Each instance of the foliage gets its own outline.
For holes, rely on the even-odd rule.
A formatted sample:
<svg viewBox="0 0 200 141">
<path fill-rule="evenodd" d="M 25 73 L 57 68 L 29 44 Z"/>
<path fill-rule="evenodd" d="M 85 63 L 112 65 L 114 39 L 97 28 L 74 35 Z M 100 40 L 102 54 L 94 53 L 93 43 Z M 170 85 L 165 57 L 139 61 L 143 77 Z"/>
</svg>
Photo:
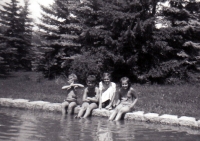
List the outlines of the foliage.
<svg viewBox="0 0 200 141">
<path fill-rule="evenodd" d="M 78 2 L 77 1 L 65 0 L 55 0 L 54 4 L 53 4 L 48 7 L 41 5 L 40 6 L 43 11 L 41 21 L 41 23 L 37 25 L 40 29 L 40 37 L 42 38 L 41 43 L 42 45 L 37 47 L 36 52 L 36 58 L 40 58 L 40 60 L 38 61 L 33 62 L 34 68 L 35 66 L 40 70 L 42 70 L 45 75 L 45 76 L 50 78 L 54 76 L 63 72 L 67 71 L 69 66 L 62 67 L 62 63 L 66 60 L 66 58 L 78 53 L 79 53 L 80 49 L 80 45 L 77 41 L 78 36 L 79 32 L 79 28 L 76 24 L 76 19 L 70 14 L 68 6 L 69 7 L 74 5 Z"/>
<path fill-rule="evenodd" d="M 28 6 L 29 5 L 28 1 L 25 1 L 25 5 L 24 7 L 20 7 L 17 0 L 11 0 L 10 3 L 5 3 L 5 5 L 1 6 L 4 8 L 0 10 L 1 13 L 0 22 L 3 27 L 5 27 L 5 31 L 1 34 L 0 39 L 1 43 L 5 43 L 5 49 L 3 53 L 1 54 L 4 59 L 8 64 L 11 70 L 12 69 L 13 70 L 21 68 L 30 68 L 30 59 L 28 55 L 28 51 L 30 47 L 31 40 L 31 28 L 32 28 L 31 24 L 32 20 L 27 16 L 29 15 Z"/>
<path fill-rule="evenodd" d="M 81 55 L 76 57 L 73 61 L 69 71 L 70 73 L 74 73 L 77 74 L 78 77 L 80 82 L 85 83 L 85 81 L 88 75 L 91 74 L 96 75 L 99 81 L 100 81 L 101 74 L 105 71 L 108 72 L 112 73 L 116 64 L 120 63 L 124 60 L 119 56 L 117 56 L 113 55 L 113 53 L 109 51 L 104 47 L 100 47 L 97 49 L 93 49 L 89 51 L 83 51 L 85 52 Z"/>
<path fill-rule="evenodd" d="M 198 2 L 187 2 L 179 0 L 170 0 L 170 7 L 164 9 L 160 14 L 158 15 L 162 17 L 163 21 L 168 21 L 168 27 L 155 30 L 154 33 L 153 38 L 155 42 L 154 44 L 154 48 L 157 48 L 159 55 L 157 57 L 159 61 L 154 65 L 156 66 L 151 67 L 149 72 L 147 73 L 145 77 L 150 79 L 153 81 L 162 81 L 162 83 L 166 82 L 167 83 L 171 83 L 171 81 L 167 81 L 171 78 L 176 78 L 180 80 L 184 80 L 188 81 L 191 80 L 189 75 L 192 71 L 194 73 L 199 71 L 199 54 L 200 56 L 199 44 L 200 40 L 198 38 L 200 31 L 198 27 L 200 23 L 199 18 L 200 14 L 199 8 L 197 8 Z"/>
<path fill-rule="evenodd" d="M 74 14 L 77 15 L 78 19 L 82 26 L 82 33 L 80 37 L 83 47 L 86 51 L 91 49 L 98 50 L 99 47 L 104 46 L 113 55 L 120 56 L 122 59 L 121 63 L 113 64 L 112 72 L 116 78 L 127 75 L 135 80 L 142 74 L 147 73 L 150 68 L 156 64 L 158 60 L 154 54 L 157 50 L 153 48 L 153 37 L 152 39 L 153 30 L 155 30 L 154 24 L 155 16 L 156 12 L 155 11 L 158 1 L 154 0 L 155 1 L 131 0 L 132 1 L 127 0 L 123 1 L 107 0 L 102 1 L 100 0 L 87 0 L 87 1 L 79 5 Z"/>
</svg>

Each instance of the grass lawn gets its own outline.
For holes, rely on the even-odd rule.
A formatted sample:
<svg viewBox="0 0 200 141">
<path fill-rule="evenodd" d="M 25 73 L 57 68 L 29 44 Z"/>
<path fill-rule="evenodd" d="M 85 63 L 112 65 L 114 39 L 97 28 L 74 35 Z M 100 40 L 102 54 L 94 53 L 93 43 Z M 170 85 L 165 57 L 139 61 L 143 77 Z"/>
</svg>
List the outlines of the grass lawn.
<svg viewBox="0 0 200 141">
<path fill-rule="evenodd" d="M 200 89 L 199 84 L 193 85 L 195 84 L 173 85 L 145 85 L 133 84 L 133 87 L 137 90 L 139 100 L 136 104 L 136 111 L 144 111 L 145 113 L 150 112 L 154 112 L 160 114 L 171 114 L 181 116 L 191 116 L 200 119 Z M 48 80 L 43 78 L 42 77 L 41 73 L 31 72 L 14 72 L 9 77 L 5 78 L 0 78 L 0 98 L 21 98 L 28 99 L 32 101 L 37 100 L 42 100 L 51 102 L 60 103 L 66 98 L 66 91 L 61 89 L 64 84 L 63 80 L 61 79 Z M 82 96 L 82 91 L 80 88 L 79 93 L 79 97 L 78 101 L 81 102 Z"/>
</svg>

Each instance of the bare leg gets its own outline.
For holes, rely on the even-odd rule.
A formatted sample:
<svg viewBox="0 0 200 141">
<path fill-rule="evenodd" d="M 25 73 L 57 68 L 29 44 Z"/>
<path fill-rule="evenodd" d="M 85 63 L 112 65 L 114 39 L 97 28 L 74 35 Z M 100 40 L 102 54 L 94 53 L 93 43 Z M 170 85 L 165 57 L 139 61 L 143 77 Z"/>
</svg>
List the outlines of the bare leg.
<svg viewBox="0 0 200 141">
<path fill-rule="evenodd" d="M 112 113 L 109 118 L 110 121 L 114 120 L 114 119 L 116 116 L 118 112 L 122 107 L 122 105 L 118 105 Z"/>
<path fill-rule="evenodd" d="M 66 101 L 61 104 L 62 110 L 62 115 L 64 116 L 66 113 L 66 109 L 68 108 L 69 102 Z"/>
<path fill-rule="evenodd" d="M 86 112 L 84 116 L 84 118 L 88 117 L 93 109 L 97 108 L 98 107 L 96 103 L 91 103 L 87 108 Z"/>
<path fill-rule="evenodd" d="M 77 118 L 78 118 L 82 117 L 84 113 L 89 105 L 90 104 L 86 102 L 85 101 L 82 105 L 80 110 L 77 116 Z"/>
<path fill-rule="evenodd" d="M 131 108 L 127 106 L 123 107 L 119 110 L 119 111 L 115 119 L 115 121 L 117 121 L 121 119 L 122 115 L 123 114 L 131 111 Z"/>
<path fill-rule="evenodd" d="M 68 113 L 69 115 L 72 114 L 75 107 L 76 106 L 77 106 L 76 102 L 71 102 L 68 107 Z"/>
</svg>

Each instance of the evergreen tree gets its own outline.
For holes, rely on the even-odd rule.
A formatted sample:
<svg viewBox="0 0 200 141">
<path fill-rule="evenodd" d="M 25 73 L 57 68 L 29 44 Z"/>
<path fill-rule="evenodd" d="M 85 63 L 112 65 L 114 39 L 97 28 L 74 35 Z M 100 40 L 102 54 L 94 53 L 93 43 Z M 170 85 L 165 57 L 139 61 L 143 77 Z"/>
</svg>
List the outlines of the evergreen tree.
<svg viewBox="0 0 200 141">
<path fill-rule="evenodd" d="M 18 54 L 20 57 L 20 63 L 23 67 L 27 69 L 31 69 L 31 57 L 32 59 L 30 52 L 31 52 L 32 44 L 31 45 L 32 39 L 32 32 L 33 24 L 33 20 L 34 19 L 30 18 L 30 14 L 31 14 L 29 10 L 29 6 L 30 6 L 29 0 L 24 0 L 24 7 L 22 7 L 22 9 L 20 13 L 20 22 L 19 20 L 20 28 L 20 38 L 24 41 L 22 42 L 21 43 L 21 48 L 18 49 Z"/>
<path fill-rule="evenodd" d="M 158 0 L 102 0 L 87 0 L 82 2 L 75 12 L 82 26 L 82 30 L 81 39 L 84 51 L 88 51 L 92 54 L 99 54 L 99 51 L 102 51 L 102 58 L 99 59 L 103 61 L 104 66 L 104 70 L 108 71 L 112 71 L 116 79 L 117 80 L 124 75 L 128 75 L 132 78 L 136 78 L 141 75 L 147 72 L 151 66 L 157 63 L 150 57 L 149 53 L 153 54 L 152 48 L 153 48 L 152 40 L 152 35 L 154 27 L 154 23 Z M 112 54 L 114 54 L 109 57 L 103 57 L 105 56 L 110 56 L 105 54 L 104 49 L 108 51 Z"/>
<path fill-rule="evenodd" d="M 8 71 L 9 67 L 4 57 L 3 58 L 4 52 L 4 51 L 6 48 L 5 43 L 3 43 L 3 40 L 0 40 L 0 67 L 1 65 L 0 70 L 0 76 L 6 74 Z M 0 37 L 2 37 L 5 29 L 4 28 L 3 26 L 0 26 Z"/>
<path fill-rule="evenodd" d="M 168 23 L 168 27 L 155 30 L 154 34 L 154 38 L 155 42 L 153 47 L 160 51 L 157 56 L 159 60 L 155 66 L 151 68 L 147 75 L 152 81 L 165 81 L 169 83 L 173 83 L 175 81 L 185 80 L 189 80 L 193 77 L 197 77 L 193 75 L 198 72 L 199 68 L 199 59 L 200 51 L 199 53 L 200 45 L 200 41 L 199 37 L 200 33 L 199 27 L 200 23 L 199 19 L 200 15 L 199 2 L 192 1 L 176 0 L 170 0 L 170 7 L 163 9 L 159 16 L 161 16 L 163 21 L 165 21 Z"/>
<path fill-rule="evenodd" d="M 41 59 L 39 64 L 36 63 L 35 65 L 38 65 L 40 70 L 44 72 L 46 76 L 51 77 L 55 75 L 68 70 L 69 64 L 67 64 L 71 61 L 65 61 L 69 57 L 74 55 L 75 54 L 79 53 L 80 49 L 80 45 L 77 41 L 80 28 L 79 27 L 76 20 L 73 15 L 71 15 L 69 8 L 75 6 L 78 1 L 66 0 L 55 0 L 54 4 L 53 4 L 48 7 L 42 6 L 41 4 L 41 8 L 43 11 L 41 20 L 41 24 L 37 24 L 40 29 L 40 35 L 43 40 L 42 39 L 42 44 L 43 45 L 38 48 L 42 53 L 43 54 L 37 54 L 39 55 Z"/>
<path fill-rule="evenodd" d="M 11 0 L 11 2 L 9 3 L 4 3 L 6 4 L 2 6 L 4 8 L 0 10 L 1 13 L 0 24 L 6 28 L 6 31 L 0 36 L 1 43 L 5 43 L 5 49 L 3 54 L 2 55 L 4 58 L 8 63 L 11 69 L 13 70 L 26 67 L 26 63 L 25 65 L 23 61 L 28 59 L 26 57 L 28 52 L 27 49 L 28 45 L 30 45 L 30 40 L 26 40 L 31 37 L 29 36 L 28 38 L 27 33 L 30 35 L 30 26 L 25 23 L 29 23 L 31 22 L 29 18 L 27 17 L 28 15 L 28 2 L 25 3 L 25 7 L 23 8 L 19 6 L 19 2 L 16 0 Z"/>
</svg>

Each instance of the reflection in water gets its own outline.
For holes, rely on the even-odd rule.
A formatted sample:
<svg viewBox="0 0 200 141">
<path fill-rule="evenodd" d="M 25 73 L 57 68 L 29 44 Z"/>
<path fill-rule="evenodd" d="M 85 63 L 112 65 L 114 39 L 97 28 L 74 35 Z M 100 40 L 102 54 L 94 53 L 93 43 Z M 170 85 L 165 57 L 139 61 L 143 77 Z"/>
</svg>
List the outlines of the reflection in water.
<svg viewBox="0 0 200 141">
<path fill-rule="evenodd" d="M 144 122 L 124 121 L 108 121 L 107 119 L 100 117 L 93 117 L 86 119 L 76 119 L 72 116 L 66 116 L 65 119 L 61 120 L 61 113 L 53 113 L 34 111 L 26 111 L 13 109 L 3 108 L 0 111 L 0 140 L 3 141 L 134 141 L 175 141 L 179 140 L 184 141 L 199 141 L 200 137 L 200 130 L 194 130 L 184 127 L 169 126 L 156 124 L 148 124 Z"/>
<path fill-rule="evenodd" d="M 104 122 L 99 120 L 98 123 L 97 133 L 98 141 L 113 141 L 113 134 L 111 130 L 112 127 L 107 124 L 106 125 L 102 123 Z"/>
</svg>

